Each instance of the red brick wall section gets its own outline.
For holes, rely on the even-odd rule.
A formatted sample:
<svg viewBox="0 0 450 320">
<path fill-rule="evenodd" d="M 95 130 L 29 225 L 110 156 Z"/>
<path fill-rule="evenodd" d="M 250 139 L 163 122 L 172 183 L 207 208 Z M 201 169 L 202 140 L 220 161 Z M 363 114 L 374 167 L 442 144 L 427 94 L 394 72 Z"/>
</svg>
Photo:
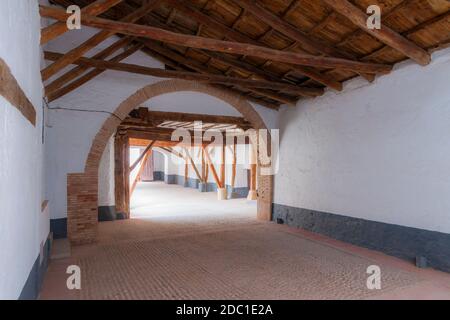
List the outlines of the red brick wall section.
<svg viewBox="0 0 450 320">
<path fill-rule="evenodd" d="M 68 174 L 67 182 L 68 202 L 67 206 L 68 216 L 68 235 L 71 243 L 76 245 L 96 242 L 98 222 L 97 214 L 98 198 L 98 171 L 100 159 L 109 139 L 114 133 L 121 121 L 115 117 L 111 115 L 104 123 L 94 139 L 86 163 L 84 173 L 74 174 Z M 238 111 L 252 124 L 255 129 L 266 128 L 262 119 L 249 102 L 242 97 L 211 86 L 195 82 L 180 80 L 166 80 L 147 86 L 139 90 L 120 104 L 114 112 L 117 116 L 123 119 L 134 109 L 152 98 L 163 94 L 186 91 L 204 93 L 215 97 L 231 105 Z M 260 192 L 262 196 L 258 198 L 258 217 L 265 219 L 270 218 L 270 211 L 272 200 L 272 177 L 260 177 Z"/>
</svg>

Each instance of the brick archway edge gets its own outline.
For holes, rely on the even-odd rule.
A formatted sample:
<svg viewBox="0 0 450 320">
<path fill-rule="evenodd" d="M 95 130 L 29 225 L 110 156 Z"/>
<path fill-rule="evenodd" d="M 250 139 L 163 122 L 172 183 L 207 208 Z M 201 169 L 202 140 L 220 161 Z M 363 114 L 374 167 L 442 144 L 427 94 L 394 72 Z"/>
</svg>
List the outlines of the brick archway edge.
<svg viewBox="0 0 450 320">
<path fill-rule="evenodd" d="M 86 161 L 84 173 L 67 174 L 67 224 L 68 236 L 72 244 L 83 244 L 95 242 L 97 238 L 98 226 L 98 170 L 101 157 L 108 141 L 115 132 L 121 121 L 112 114 L 104 123 L 94 139 Z M 180 80 L 168 80 L 149 85 L 139 90 L 129 97 L 118 106 L 114 112 L 119 118 L 123 119 L 135 108 L 154 97 L 168 93 L 188 91 L 202 93 L 215 97 L 227 103 L 233 107 L 257 129 L 265 129 L 266 127 L 262 119 L 250 103 L 241 97 L 215 87 L 196 82 Z M 258 203 L 258 215 L 261 219 L 269 220 L 272 200 L 272 177 L 259 176 L 258 183 L 259 194 Z"/>
</svg>

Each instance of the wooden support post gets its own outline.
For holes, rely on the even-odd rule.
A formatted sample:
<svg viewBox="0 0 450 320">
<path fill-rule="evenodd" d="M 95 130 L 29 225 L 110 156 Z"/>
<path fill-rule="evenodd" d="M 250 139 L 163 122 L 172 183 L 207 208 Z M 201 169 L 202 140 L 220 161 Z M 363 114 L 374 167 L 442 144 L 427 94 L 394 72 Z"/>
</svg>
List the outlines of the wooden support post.
<svg viewBox="0 0 450 320">
<path fill-rule="evenodd" d="M 189 182 L 189 166 L 188 161 L 189 160 L 185 159 L 185 164 L 184 181 L 184 186 L 187 187 Z"/>
<path fill-rule="evenodd" d="M 250 152 L 250 176 L 251 174 L 250 183 L 250 188 L 247 200 L 257 200 L 257 152 L 256 148 L 257 147 L 252 144 L 250 146 L 249 144 Z"/>
<path fill-rule="evenodd" d="M 234 139 L 233 148 L 233 155 L 232 166 L 231 185 L 231 199 L 233 196 L 233 194 L 235 186 L 237 169 L 237 144 L 236 139 Z"/>
<path fill-rule="evenodd" d="M 115 140 L 115 199 L 117 212 L 122 213 L 127 217 L 129 217 L 129 172 L 129 142 L 128 136 L 124 135 L 116 135 Z"/>
<path fill-rule="evenodd" d="M 221 160 L 220 173 L 220 177 L 222 188 L 225 188 L 226 184 L 225 168 L 226 158 L 226 144 L 224 143 L 222 147 L 221 154 Z"/>
</svg>

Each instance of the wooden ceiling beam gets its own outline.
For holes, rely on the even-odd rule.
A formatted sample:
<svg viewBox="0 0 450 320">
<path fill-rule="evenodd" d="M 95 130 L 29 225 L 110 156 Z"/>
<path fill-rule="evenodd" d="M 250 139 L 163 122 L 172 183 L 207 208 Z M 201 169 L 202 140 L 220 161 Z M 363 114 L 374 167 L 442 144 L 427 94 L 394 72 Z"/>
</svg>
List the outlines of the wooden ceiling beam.
<svg viewBox="0 0 450 320">
<path fill-rule="evenodd" d="M 204 123 L 213 123 L 228 124 L 237 125 L 243 129 L 247 129 L 251 128 L 251 124 L 246 120 L 242 117 L 227 116 L 217 115 L 195 114 L 191 113 L 171 112 L 151 111 L 146 111 L 148 112 L 144 115 L 144 119 L 140 118 L 141 120 L 148 121 L 161 121 L 184 122 L 190 122 L 201 121 Z M 127 118 L 129 122 L 132 118 Z M 148 110 L 146 107 L 143 108 Z"/>
<path fill-rule="evenodd" d="M 250 12 L 255 16 L 282 34 L 289 37 L 306 50 L 313 54 L 323 54 L 332 57 L 350 59 L 354 61 L 358 61 L 356 57 L 342 50 L 340 50 L 321 42 L 317 40 L 313 40 L 310 36 L 304 34 L 298 29 L 252 0 L 232 0 L 238 5 Z M 368 79 L 372 79 L 370 75 L 360 74 Z"/>
<path fill-rule="evenodd" d="M 383 73 L 390 72 L 392 67 L 388 65 L 359 62 L 338 58 L 321 57 L 291 52 L 286 52 L 265 47 L 252 45 L 245 43 L 218 40 L 214 39 L 176 33 L 153 27 L 124 22 L 120 22 L 107 19 L 103 19 L 88 15 L 82 15 L 82 23 L 85 25 L 102 29 L 115 33 L 119 33 L 132 36 L 142 37 L 183 46 L 222 52 L 241 54 L 262 58 L 270 60 L 294 64 L 327 68 L 339 68 L 358 72 L 373 73 Z M 40 11 L 42 16 L 56 19 L 65 22 L 69 15 L 63 10 L 45 6 L 40 6 Z M 44 72 L 44 77 L 48 76 L 48 72 Z"/>
<path fill-rule="evenodd" d="M 87 52 L 92 49 L 111 36 L 116 33 L 112 31 L 101 31 L 76 48 L 73 49 L 68 52 L 62 57 L 41 71 L 42 79 L 47 80 L 52 76 L 81 57 Z M 137 10 L 131 13 L 122 19 L 121 18 L 122 23 L 127 23 L 136 21 L 160 4 L 161 0 L 149 0 L 149 2 Z M 46 8 L 51 11 L 55 11 L 61 13 L 60 18 L 65 15 L 65 18 L 59 19 L 51 16 L 41 15 L 48 18 L 53 18 L 62 22 L 66 21 L 69 15 L 65 11 L 58 8 L 40 6 L 41 12 Z M 80 17 L 94 17 L 85 14 Z"/>
<path fill-rule="evenodd" d="M 90 58 L 80 58 L 73 63 L 77 64 L 96 68 L 97 69 L 107 69 L 132 73 L 151 76 L 163 78 L 171 78 L 203 82 L 230 85 L 235 85 L 254 88 L 276 89 L 288 92 L 294 92 L 302 95 L 315 96 L 323 95 L 323 89 L 317 88 L 292 86 L 288 84 L 278 83 L 260 80 L 252 80 L 236 78 L 210 74 L 203 74 L 191 72 L 166 70 L 162 69 L 146 67 L 140 65 L 120 63 Z M 44 53 L 45 59 L 54 61 L 59 59 L 65 55 L 46 51 Z"/>
<path fill-rule="evenodd" d="M 94 69 L 74 81 L 59 89 L 47 94 L 47 98 L 49 102 L 51 102 L 75 90 L 96 77 L 106 71 L 105 69 Z M 119 62 L 126 58 L 130 56 L 142 48 L 142 44 L 138 44 L 132 46 L 123 52 L 119 54 L 110 60 L 108 61 L 115 62 Z"/>
<path fill-rule="evenodd" d="M 155 58 L 167 64 L 167 58 L 171 59 L 176 63 L 186 66 L 188 69 L 207 74 L 209 73 L 224 74 L 219 70 L 213 71 L 209 64 L 213 59 L 218 60 L 231 67 L 237 67 L 241 70 L 247 73 L 254 73 L 258 74 L 260 79 L 267 79 L 265 80 L 280 82 L 279 77 L 243 61 L 228 58 L 223 55 L 210 51 L 188 48 L 186 51 L 192 50 L 196 52 L 210 57 L 208 63 L 204 64 L 199 63 L 192 59 L 188 59 L 183 55 L 179 54 L 169 48 L 156 44 L 154 41 L 141 40 L 146 46 L 158 55 Z M 283 104 L 295 105 L 299 98 L 292 98 L 286 95 L 277 93 L 271 90 L 265 90 L 252 88 L 250 91 L 255 94 L 269 98 Z M 166 29 L 170 31 L 181 32 L 177 27 L 167 25 L 153 18 L 146 16 L 146 22 L 154 26 Z M 180 66 L 178 65 L 173 66 L 176 70 L 180 70 Z M 294 84 L 291 80 L 289 83 Z M 250 90 L 244 88 L 244 90 Z"/>
<path fill-rule="evenodd" d="M 270 109 L 277 110 L 279 109 L 279 103 L 277 104 L 274 102 L 269 102 L 265 100 L 251 96 L 246 95 L 241 91 L 234 89 L 228 87 L 223 85 L 212 85 L 212 86 L 229 93 L 233 95 L 242 97 L 245 99 Z M 170 59 L 146 47 L 141 50 L 148 55 L 162 62 L 176 70 L 180 70 L 189 71 L 193 70 L 193 69 L 185 67 Z"/>
<path fill-rule="evenodd" d="M 159 45 L 154 42 L 148 41 L 142 42 L 149 48 L 181 64 L 186 66 L 191 69 L 204 74 L 210 74 L 213 72 L 218 75 L 223 75 L 218 69 L 215 73 L 210 67 L 206 67 L 202 64 L 198 63 L 192 59 L 189 59 L 178 53 L 172 50 Z M 287 96 L 279 94 L 273 91 L 255 89 L 254 87 L 248 87 L 252 89 L 246 89 L 260 95 L 265 96 L 280 102 L 288 104 L 295 105 L 297 99 L 293 99 Z M 299 88 L 299 90 L 295 90 L 296 95 L 311 96 L 305 92 L 301 93 L 303 87 L 301 87 L 287 83 L 273 81 L 272 83 L 281 84 L 285 84 L 290 85 L 292 89 Z M 282 91 L 289 92 L 293 92 L 295 91 L 287 91 L 279 88 L 274 88 Z M 207 52 L 199 51 L 201 52 L 207 55 Z M 248 81 L 248 79 L 242 79 Z"/>
<path fill-rule="evenodd" d="M 429 53 L 392 29 L 383 24 L 381 29 L 367 29 L 367 20 L 368 16 L 356 6 L 346 0 L 322 0 L 337 12 L 351 21 L 356 25 L 369 34 L 373 36 L 382 42 L 407 56 L 421 65 L 426 65 L 430 63 L 431 57 Z"/>
<path fill-rule="evenodd" d="M 64 74 L 49 84 L 45 86 L 45 92 L 47 96 L 73 80 L 80 76 L 89 69 L 89 67 L 83 66 L 77 66 Z M 127 37 L 119 40 L 110 46 L 93 56 L 94 59 L 105 59 L 113 53 L 129 44 L 131 41 L 131 39 Z"/>
<path fill-rule="evenodd" d="M 196 21 L 199 25 L 204 25 L 218 32 L 228 39 L 255 45 L 263 45 L 263 44 L 233 29 L 203 13 L 192 6 L 185 2 L 183 3 L 173 0 L 169 0 L 171 5 L 177 7 L 177 9 Z M 342 90 L 342 84 L 329 76 L 321 73 L 314 69 L 309 67 L 290 64 L 289 67 L 294 71 L 303 75 L 307 76 L 316 81 L 335 90 L 340 91 Z"/>
<path fill-rule="evenodd" d="M 67 24 L 63 22 L 56 22 L 51 25 L 42 29 L 41 32 L 41 38 L 40 42 L 42 46 L 43 45 L 56 38 L 62 35 L 68 31 Z M 87 14 L 97 16 L 108 10 L 124 0 L 98 0 L 94 2 L 81 9 L 81 14 Z M 68 1 L 63 1 L 68 3 L 66 5 L 67 7 L 72 3 Z"/>
</svg>

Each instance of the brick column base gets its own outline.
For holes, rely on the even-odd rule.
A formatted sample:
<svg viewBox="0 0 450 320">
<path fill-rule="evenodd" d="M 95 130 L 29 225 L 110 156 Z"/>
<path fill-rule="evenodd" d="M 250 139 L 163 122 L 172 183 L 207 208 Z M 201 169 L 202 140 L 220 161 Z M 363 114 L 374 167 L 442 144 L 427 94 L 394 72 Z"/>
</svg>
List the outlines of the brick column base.
<svg viewBox="0 0 450 320">
<path fill-rule="evenodd" d="M 98 178 L 97 174 L 86 174 L 68 174 L 67 181 L 68 199 L 68 237 L 72 245 L 89 244 L 95 242 L 97 238 L 98 228 Z"/>
</svg>

